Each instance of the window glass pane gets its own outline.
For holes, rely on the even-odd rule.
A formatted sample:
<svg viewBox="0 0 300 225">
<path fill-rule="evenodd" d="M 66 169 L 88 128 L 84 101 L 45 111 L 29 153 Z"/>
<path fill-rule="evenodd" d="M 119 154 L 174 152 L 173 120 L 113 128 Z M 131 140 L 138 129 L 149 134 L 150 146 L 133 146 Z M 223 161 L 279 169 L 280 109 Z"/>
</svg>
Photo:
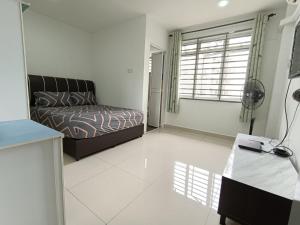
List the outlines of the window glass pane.
<svg viewBox="0 0 300 225">
<path fill-rule="evenodd" d="M 233 79 L 224 79 L 223 77 L 223 82 L 224 86 L 225 84 L 238 85 L 242 85 L 242 87 L 245 83 L 245 79 L 238 79 L 240 78 L 236 79 L 232 78 Z"/>
<path fill-rule="evenodd" d="M 237 85 L 229 84 L 231 85 L 227 84 L 223 84 L 222 86 L 222 90 L 226 90 L 237 91 L 241 91 L 243 89 L 243 85 Z"/>
<path fill-rule="evenodd" d="M 182 80 L 180 81 L 181 85 L 193 85 L 194 84 L 194 80 L 193 79 L 189 80 L 185 79 L 187 80 Z"/>
<path fill-rule="evenodd" d="M 198 64 L 199 63 L 219 63 L 223 62 L 223 55 L 219 53 L 214 53 L 216 54 L 199 54 Z"/>
<path fill-rule="evenodd" d="M 225 101 L 240 102 L 241 101 L 241 97 L 234 96 L 230 96 L 222 95 L 220 99 L 220 100 Z"/>
<path fill-rule="evenodd" d="M 205 96 L 206 95 L 217 95 L 214 97 L 217 97 L 219 91 L 218 90 L 214 90 L 213 89 L 209 90 L 195 90 L 195 95 L 199 95 L 197 96 L 201 95 Z"/>
<path fill-rule="evenodd" d="M 195 77 L 198 79 L 209 79 L 207 80 L 212 79 L 221 79 L 221 74 L 219 73 L 215 74 L 199 74 Z"/>
<path fill-rule="evenodd" d="M 205 69 L 212 69 L 221 68 L 222 63 L 211 63 L 207 64 L 198 62 L 198 70 Z"/>
<path fill-rule="evenodd" d="M 189 75 L 194 75 L 194 70 L 181 70 L 181 78 L 184 78 L 184 76 Z"/>
<path fill-rule="evenodd" d="M 211 84 L 213 85 L 220 84 L 220 79 L 199 79 L 195 81 L 196 83 L 196 87 L 199 85 L 207 85 Z M 213 88 L 217 88 L 219 87 L 215 87 Z"/>
<path fill-rule="evenodd" d="M 247 46 L 246 47 L 250 45 L 251 43 L 251 36 L 248 36 L 244 37 L 230 38 L 228 41 L 228 45 L 229 49 L 231 47 L 243 47 Z"/>
<path fill-rule="evenodd" d="M 187 55 L 183 56 L 182 54 L 181 58 L 181 62 L 184 62 L 186 60 L 196 60 L 196 55 Z"/>
<path fill-rule="evenodd" d="M 181 61 L 181 66 L 188 65 L 195 65 L 195 60 L 184 60 L 186 61 Z"/>
<path fill-rule="evenodd" d="M 188 51 L 195 50 L 197 46 L 196 44 L 192 44 L 188 45 L 183 45 L 182 47 L 182 51 L 185 51 L 183 52 Z"/>
<path fill-rule="evenodd" d="M 232 67 L 224 67 L 224 73 L 246 73 L 247 69 L 248 68 L 240 67 L 242 68 Z"/>
<path fill-rule="evenodd" d="M 221 41 L 215 41 L 200 43 L 199 49 L 200 47 L 200 52 L 202 51 L 215 50 L 219 50 L 224 48 L 224 40 L 219 40 Z"/>
<path fill-rule="evenodd" d="M 192 65 L 189 64 L 187 65 L 181 65 L 181 70 L 194 70 L 195 66 L 194 64 L 190 64 Z"/>
<path fill-rule="evenodd" d="M 215 101 L 219 100 L 217 96 L 217 94 L 211 94 L 213 95 L 207 94 L 203 95 L 199 94 L 201 95 L 196 94 L 194 99 L 198 99 L 209 100 L 215 100 Z"/>
<path fill-rule="evenodd" d="M 220 74 L 222 70 L 220 69 L 222 68 L 217 69 L 217 68 L 213 69 L 205 69 L 197 70 L 197 75 L 213 75 Z"/>
</svg>

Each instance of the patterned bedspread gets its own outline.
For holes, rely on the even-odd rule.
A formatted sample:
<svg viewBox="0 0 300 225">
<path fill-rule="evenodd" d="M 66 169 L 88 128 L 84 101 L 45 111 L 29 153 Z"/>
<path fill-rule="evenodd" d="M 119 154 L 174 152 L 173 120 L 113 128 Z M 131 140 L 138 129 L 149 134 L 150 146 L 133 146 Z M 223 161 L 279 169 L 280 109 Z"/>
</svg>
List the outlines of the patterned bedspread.
<svg viewBox="0 0 300 225">
<path fill-rule="evenodd" d="M 139 125 L 143 123 L 143 113 L 139 111 L 130 109 L 120 108 L 102 105 L 83 105 L 85 106 L 57 107 L 31 107 L 31 119 L 56 130 L 64 133 L 66 137 L 78 139 L 89 138 L 94 137 Z"/>
</svg>

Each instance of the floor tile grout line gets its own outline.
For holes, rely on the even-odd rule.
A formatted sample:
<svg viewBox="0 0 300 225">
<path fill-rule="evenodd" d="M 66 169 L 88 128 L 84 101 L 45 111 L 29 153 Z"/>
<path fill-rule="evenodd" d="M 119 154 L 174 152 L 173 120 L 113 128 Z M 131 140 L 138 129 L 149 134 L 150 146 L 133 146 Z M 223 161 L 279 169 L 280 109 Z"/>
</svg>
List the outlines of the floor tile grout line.
<svg viewBox="0 0 300 225">
<path fill-rule="evenodd" d="M 112 163 L 107 160 L 102 158 L 95 155 L 96 158 L 103 160 L 103 161 L 108 163 L 114 166 L 118 166 L 116 165 L 120 164 L 129 159 L 130 158 L 127 158 L 123 160 L 121 160 L 121 162 L 116 163 Z M 131 153 L 131 155 L 134 155 L 134 153 Z"/>
<path fill-rule="evenodd" d="M 97 155 L 93 155 L 89 156 L 78 161 L 74 161 L 66 165 L 63 166 L 65 167 L 69 167 L 70 165 L 74 165 L 74 164 L 83 162 L 83 161 L 91 159 L 95 159 L 96 161 L 100 161 L 105 164 L 108 164 L 113 165 L 113 164 L 101 158 L 96 156 Z"/>
<path fill-rule="evenodd" d="M 71 190 L 67 189 L 68 192 L 82 205 L 89 211 L 98 219 L 105 224 L 107 224 L 107 222 L 105 221 L 100 217 L 91 209 L 78 198 Z"/>
<path fill-rule="evenodd" d="M 108 164 L 113 165 L 113 164 L 101 158 L 96 156 L 97 155 L 92 155 L 91 157 L 95 159 L 103 162 L 103 163 L 107 163 Z"/>
<path fill-rule="evenodd" d="M 72 189 L 81 184 L 91 179 L 92 179 L 97 176 L 107 171 L 113 167 L 115 166 L 111 165 L 108 165 L 110 166 L 106 168 L 101 171 L 96 173 L 96 174 L 93 175 L 88 177 L 89 178 L 86 178 L 75 184 L 70 187 L 67 188 Z"/>
<path fill-rule="evenodd" d="M 146 180 L 147 179 L 144 179 L 140 177 L 137 175 L 133 174 L 133 173 L 122 168 L 118 166 L 114 166 L 118 169 L 119 169 L 128 174 L 135 177 L 136 178 L 147 184 L 147 183 L 149 184 L 147 186 L 151 185 L 157 181 L 155 180 L 157 180 L 166 173 L 168 169 L 164 169 L 161 174 L 157 175 L 153 180 L 154 181 L 152 181 L 148 183 Z"/>
<path fill-rule="evenodd" d="M 106 222 L 100 217 L 91 209 L 85 204 L 70 190 L 74 188 L 69 188 L 65 187 L 66 190 L 84 206 L 90 211 L 99 219 L 107 225 L 109 223 L 115 218 L 129 206 L 136 200 L 147 190 L 153 185 L 157 182 L 157 180 L 163 175 L 159 175 L 154 181 L 148 184 L 145 184 L 145 188 L 135 197 L 127 204 L 121 209 L 118 211 L 116 215 L 111 218 L 108 222 Z M 103 172 L 107 171 L 107 170 L 112 168 L 113 167 L 114 167 L 120 170 L 128 175 L 133 176 L 137 179 L 142 182 L 144 182 L 146 181 L 134 175 L 125 171 L 124 170 L 112 165 L 112 166 L 104 171 Z M 100 172 L 98 175 L 101 174 Z"/>
<path fill-rule="evenodd" d="M 122 168 L 116 165 L 115 167 L 114 165 L 115 168 L 120 170 L 128 175 L 132 176 L 141 181 L 141 182 L 145 182 L 146 184 L 146 181 L 145 180 L 130 172 L 125 170 L 125 169 Z"/>
<path fill-rule="evenodd" d="M 136 197 L 131 200 L 133 201 L 131 201 L 119 211 L 118 212 L 118 213 L 109 220 L 108 224 L 118 216 L 137 200 L 150 188 L 157 183 L 159 179 L 164 175 L 162 174 L 160 175 L 154 179 L 154 181 L 150 184 L 145 187 Z"/>
<path fill-rule="evenodd" d="M 142 178 L 141 178 L 138 176 L 130 172 L 119 166 L 121 164 L 126 161 L 130 159 L 129 157 L 128 159 L 126 159 L 123 161 L 117 164 L 112 164 L 111 163 L 112 167 L 119 169 L 124 172 L 132 176 L 133 176 L 138 179 L 144 182 L 147 182 Z"/>
<path fill-rule="evenodd" d="M 105 224 L 108 224 L 109 223 L 115 218 L 128 207 L 136 200 L 147 190 L 159 180 L 159 178 L 163 176 L 163 174 L 158 175 L 152 182 L 148 183 L 143 179 L 121 168 L 115 165 L 110 165 L 110 167 L 105 169 L 104 171 L 100 172 L 89 178 L 84 180 L 77 184 L 71 187 L 65 187 L 66 190 L 74 197 L 84 206 L 96 216 L 103 222 L 105 222 Z M 132 176 L 137 179 L 141 182 L 145 182 L 145 188 L 135 197 L 126 205 L 121 209 L 117 213 L 117 214 L 110 219 L 107 223 L 102 219 L 86 205 L 82 202 L 80 200 L 72 191 L 71 189 L 75 188 L 79 185 L 107 171 L 113 168 L 115 168 L 120 170 L 128 175 Z"/>
<path fill-rule="evenodd" d="M 65 187 L 69 189 L 69 190 L 75 188 L 79 185 L 91 179 L 92 179 L 101 174 L 108 171 L 109 170 L 113 168 L 118 169 L 127 174 L 128 175 L 132 176 L 140 181 L 147 183 L 145 180 L 130 172 L 116 165 L 110 164 L 109 163 L 109 167 L 106 168 L 100 172 L 98 172 L 95 174 L 91 176 L 90 176 L 87 178 L 69 187 Z"/>
<path fill-rule="evenodd" d="M 71 189 L 74 188 L 79 185 L 99 175 L 100 175 L 100 174 L 105 172 L 113 167 L 115 167 L 115 165 L 107 161 L 100 158 L 95 155 L 94 156 L 90 156 L 91 158 L 101 161 L 105 164 L 108 164 L 108 167 L 99 172 L 98 172 L 95 174 L 86 178 L 83 180 L 75 184 L 70 187 L 67 188 Z M 64 165 L 64 167 L 66 166 L 68 165 Z"/>
<path fill-rule="evenodd" d="M 103 173 L 108 171 L 109 169 L 116 168 L 125 173 L 128 175 L 132 176 L 137 179 L 141 182 L 145 182 L 145 180 L 138 177 L 114 165 L 109 166 L 111 167 L 105 169 L 104 171 L 100 172 L 94 176 L 91 177 L 71 187 L 65 187 L 65 189 L 85 207 L 90 211 L 99 219 L 106 224 L 107 224 L 110 222 L 124 210 L 140 196 L 144 192 L 155 183 L 158 178 L 163 175 L 159 175 L 153 182 L 147 184 L 146 182 L 145 186 L 141 192 L 135 197 L 126 205 L 121 209 L 117 212 L 118 213 L 114 216 L 107 222 L 102 219 L 91 209 L 85 204 L 73 193 L 71 189 L 73 189 L 77 186 L 99 175 Z"/>
<path fill-rule="evenodd" d="M 134 174 L 116 165 L 115 167 L 114 165 L 115 168 L 120 170 L 125 173 L 136 178 L 137 179 L 138 179 L 143 182 L 147 183 L 145 180 Z"/>
<path fill-rule="evenodd" d="M 142 196 L 142 193 L 143 195 L 145 191 L 146 192 L 149 188 L 155 184 L 155 182 L 153 182 L 153 183 L 149 185 L 144 189 L 134 198 L 127 204 L 121 209 L 109 220 L 107 224 L 109 224 L 111 222 L 117 217 L 131 205 Z"/>
</svg>

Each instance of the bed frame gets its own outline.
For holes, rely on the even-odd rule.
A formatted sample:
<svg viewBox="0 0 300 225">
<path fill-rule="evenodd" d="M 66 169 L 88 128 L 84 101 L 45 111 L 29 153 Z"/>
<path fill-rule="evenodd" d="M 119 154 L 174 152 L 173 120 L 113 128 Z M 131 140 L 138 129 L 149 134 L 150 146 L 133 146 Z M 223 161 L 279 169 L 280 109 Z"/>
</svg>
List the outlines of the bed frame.
<svg viewBox="0 0 300 225">
<path fill-rule="evenodd" d="M 122 143 L 132 140 L 139 137 L 142 137 L 144 133 L 144 124 L 140 124 L 140 125 L 133 127 L 110 133 L 105 134 L 101 136 L 85 139 L 63 138 L 63 146 L 64 152 L 73 157 L 78 161 L 82 158 L 115 146 Z M 30 102 L 30 106 L 35 106 L 35 101 L 33 93 L 39 91 L 45 91 L 60 92 L 67 91 L 74 92 L 78 91 L 82 92 L 91 91 L 95 94 L 95 86 L 93 81 L 86 80 L 72 79 L 34 75 L 28 75 L 28 83 Z"/>
</svg>

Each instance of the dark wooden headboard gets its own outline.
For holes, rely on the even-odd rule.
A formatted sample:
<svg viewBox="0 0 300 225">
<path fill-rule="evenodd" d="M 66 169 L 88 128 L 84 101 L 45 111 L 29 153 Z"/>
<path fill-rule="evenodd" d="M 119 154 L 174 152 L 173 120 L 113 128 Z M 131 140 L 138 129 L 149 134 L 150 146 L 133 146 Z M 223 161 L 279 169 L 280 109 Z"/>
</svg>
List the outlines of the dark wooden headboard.
<svg viewBox="0 0 300 225">
<path fill-rule="evenodd" d="M 35 75 L 30 75 L 29 73 L 28 78 L 28 84 L 30 101 L 30 105 L 33 106 L 35 105 L 35 101 L 33 93 L 36 92 L 40 91 L 61 92 L 69 91 L 70 92 L 83 92 L 92 91 L 95 95 L 95 86 L 93 81 L 87 80 L 74 79 L 64 78 L 54 77 Z"/>
</svg>

